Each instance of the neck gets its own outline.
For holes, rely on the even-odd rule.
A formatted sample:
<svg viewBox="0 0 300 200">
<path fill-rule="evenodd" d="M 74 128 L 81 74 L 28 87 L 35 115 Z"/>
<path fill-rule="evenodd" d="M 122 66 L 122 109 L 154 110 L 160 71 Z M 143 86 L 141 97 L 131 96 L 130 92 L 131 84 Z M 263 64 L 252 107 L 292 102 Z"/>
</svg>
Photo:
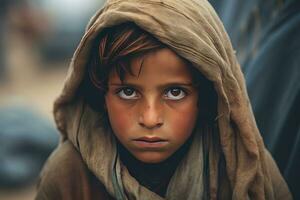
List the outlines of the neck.
<svg viewBox="0 0 300 200">
<path fill-rule="evenodd" d="M 189 148 L 191 142 L 191 138 L 183 145 L 171 156 L 166 160 L 159 163 L 150 164 L 142 162 L 137 159 L 122 145 L 118 141 L 118 149 L 122 163 L 126 166 L 130 174 L 142 185 L 161 196 L 164 197 L 169 183 L 171 178 L 180 162 L 187 152 Z"/>
</svg>

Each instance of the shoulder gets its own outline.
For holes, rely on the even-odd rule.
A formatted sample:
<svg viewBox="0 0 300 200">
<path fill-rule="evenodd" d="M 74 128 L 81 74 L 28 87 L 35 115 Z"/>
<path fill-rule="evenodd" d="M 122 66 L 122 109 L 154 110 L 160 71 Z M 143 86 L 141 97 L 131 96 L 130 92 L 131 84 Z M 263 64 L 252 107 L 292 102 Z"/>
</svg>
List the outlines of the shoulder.
<svg viewBox="0 0 300 200">
<path fill-rule="evenodd" d="M 272 184 L 274 193 L 275 195 L 275 199 L 286 199 L 288 200 L 293 199 L 288 187 L 278 168 L 276 163 L 272 157 L 268 150 L 265 150 L 265 154 L 267 167 L 270 174 Z"/>
<path fill-rule="evenodd" d="M 40 179 L 38 185 L 38 190 L 37 194 L 36 199 L 40 200 L 57 199 L 57 200 L 62 199 L 82 199 L 86 200 L 95 199 L 109 199 L 108 195 L 104 187 L 96 177 L 88 169 L 82 159 L 80 154 L 69 141 L 64 141 L 66 142 L 61 143 L 48 159 L 40 175 Z"/>
<path fill-rule="evenodd" d="M 58 181 L 59 179 L 59 184 L 74 178 L 75 174 L 84 175 L 87 171 L 87 169 L 84 164 L 80 155 L 74 147 L 69 141 L 64 141 L 66 142 L 61 143 L 50 156 L 47 161 L 40 175 L 41 179 L 43 182 L 43 178 L 47 178 L 48 181 Z M 62 179 L 62 178 L 66 178 L 67 179 Z"/>
</svg>

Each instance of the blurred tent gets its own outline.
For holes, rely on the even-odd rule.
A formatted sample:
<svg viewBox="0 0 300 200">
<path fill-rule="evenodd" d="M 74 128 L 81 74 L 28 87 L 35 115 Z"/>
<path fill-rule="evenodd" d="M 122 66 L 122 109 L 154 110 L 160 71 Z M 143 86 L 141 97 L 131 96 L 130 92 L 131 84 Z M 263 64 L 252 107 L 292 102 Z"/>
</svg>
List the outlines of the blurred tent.
<svg viewBox="0 0 300 200">
<path fill-rule="evenodd" d="M 249 95 L 258 126 L 264 139 L 266 145 L 276 161 L 293 194 L 295 199 L 300 199 L 300 106 L 300 8 L 300 1 L 296 0 L 275 0 L 257 1 L 259 0 L 247 1 L 232 0 L 224 1 L 210 0 L 220 16 L 235 48 L 245 76 Z"/>
<path fill-rule="evenodd" d="M 45 161 L 49 155 L 54 149 L 58 143 L 58 134 L 53 124 L 30 106 L 23 104 L 15 104 L 10 106 L 4 106 L 0 107 L 0 164 L 0 188 L 14 188 L 28 185 L 36 181 L 42 167 Z"/>
</svg>

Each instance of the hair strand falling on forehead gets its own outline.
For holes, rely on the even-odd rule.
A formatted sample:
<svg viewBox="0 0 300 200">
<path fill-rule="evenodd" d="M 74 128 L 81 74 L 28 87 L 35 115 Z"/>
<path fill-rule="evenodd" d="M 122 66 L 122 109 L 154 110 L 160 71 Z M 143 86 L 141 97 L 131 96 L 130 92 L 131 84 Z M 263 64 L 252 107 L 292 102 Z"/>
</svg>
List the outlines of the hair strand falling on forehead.
<svg viewBox="0 0 300 200">
<path fill-rule="evenodd" d="M 88 70 L 89 70 L 89 75 L 93 84 L 99 89 L 105 90 L 106 88 L 107 75 L 111 72 L 112 68 L 116 70 L 121 80 L 123 80 L 126 72 L 132 74 L 130 66 L 130 63 L 133 58 L 139 55 L 144 54 L 150 51 L 156 50 L 164 47 L 165 46 L 156 39 L 146 32 L 139 28 L 135 24 L 131 23 L 126 23 L 104 30 L 103 33 L 99 37 L 100 41 L 96 42 L 97 46 L 97 51 L 93 51 L 92 54 L 96 53 L 99 55 L 92 55 L 92 60 Z M 120 30 L 122 31 L 115 31 Z"/>
</svg>

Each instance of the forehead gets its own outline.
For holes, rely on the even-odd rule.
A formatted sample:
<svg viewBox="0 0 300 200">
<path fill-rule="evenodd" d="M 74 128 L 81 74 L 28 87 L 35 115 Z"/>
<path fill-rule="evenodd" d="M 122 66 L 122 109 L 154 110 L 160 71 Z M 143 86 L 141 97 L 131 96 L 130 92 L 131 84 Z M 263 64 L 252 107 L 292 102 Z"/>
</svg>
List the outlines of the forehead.
<svg viewBox="0 0 300 200">
<path fill-rule="evenodd" d="M 132 60 L 131 65 L 132 74 L 126 72 L 124 82 L 143 82 L 149 84 L 157 82 L 165 82 L 192 83 L 192 75 L 186 62 L 175 53 L 171 50 L 167 48 L 156 50 L 140 56 Z M 117 73 L 113 72 L 110 77 L 110 81 L 120 81 Z"/>
</svg>

